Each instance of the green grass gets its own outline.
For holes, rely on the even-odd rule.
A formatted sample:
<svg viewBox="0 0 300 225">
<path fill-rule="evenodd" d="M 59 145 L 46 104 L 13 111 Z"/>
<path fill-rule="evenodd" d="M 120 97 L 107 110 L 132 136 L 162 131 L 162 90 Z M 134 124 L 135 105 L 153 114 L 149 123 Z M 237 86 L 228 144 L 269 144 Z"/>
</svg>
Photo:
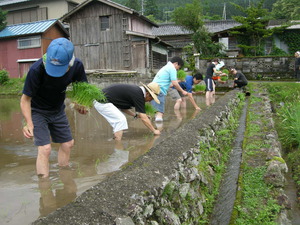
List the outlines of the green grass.
<svg viewBox="0 0 300 225">
<path fill-rule="evenodd" d="M 274 111 L 275 111 L 274 115 L 275 127 L 277 131 L 283 150 L 285 154 L 284 158 L 286 161 L 292 173 L 292 176 L 295 182 L 298 193 L 298 198 L 300 195 L 300 168 L 299 164 L 300 158 L 300 153 L 299 149 L 300 143 L 300 100 L 300 85 L 297 83 L 279 83 L 264 83 L 263 86 L 266 87 L 270 95 Z"/>
<path fill-rule="evenodd" d="M 2 84 L 0 84 L 0 95 L 21 95 L 22 93 L 23 88 L 24 84 L 24 78 L 10 78 L 10 79 Z"/>
<path fill-rule="evenodd" d="M 251 95 L 248 108 L 246 130 L 243 145 L 243 161 L 241 165 L 241 170 L 238 182 L 239 188 L 236 196 L 235 204 L 230 223 L 232 225 L 262 225 L 260 224 L 269 225 L 278 224 L 275 222 L 280 212 L 281 208 L 276 199 L 276 189 L 271 185 L 266 183 L 264 178 L 267 170 L 266 154 L 265 149 L 271 148 L 271 144 L 265 141 L 265 123 L 267 119 L 265 114 L 259 114 L 258 103 L 262 102 L 262 97 L 258 97 Z M 249 87 L 251 92 L 261 92 L 260 84 L 250 84 Z M 274 160 L 280 160 L 279 157 L 271 159 Z"/>
<path fill-rule="evenodd" d="M 300 143 L 300 91 L 299 84 L 295 83 L 268 83 L 268 84 L 263 85 L 267 87 L 274 108 L 276 112 L 276 119 L 275 117 L 276 124 L 276 128 L 283 146 L 283 148 L 288 148 L 299 147 Z"/>
<path fill-rule="evenodd" d="M 270 224 L 278 224 L 274 222 L 278 214 L 282 208 L 277 204 L 276 199 L 270 198 L 272 187 L 268 185 L 264 182 L 264 175 L 266 172 L 266 167 L 254 167 L 244 166 L 242 181 L 242 185 L 243 189 L 242 200 L 239 204 L 235 206 L 235 209 L 238 213 L 238 218 L 231 224 L 240 225 L 244 225 L 249 224 L 253 225 Z"/>
</svg>

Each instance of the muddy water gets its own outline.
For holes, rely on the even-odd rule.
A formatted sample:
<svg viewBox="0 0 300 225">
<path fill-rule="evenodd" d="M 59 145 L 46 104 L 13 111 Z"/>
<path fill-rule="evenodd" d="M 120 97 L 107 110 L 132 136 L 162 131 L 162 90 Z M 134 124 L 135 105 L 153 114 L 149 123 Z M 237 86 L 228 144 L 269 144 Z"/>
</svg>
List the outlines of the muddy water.
<svg viewBox="0 0 300 225">
<path fill-rule="evenodd" d="M 139 119 L 135 120 L 128 117 L 129 127 L 128 131 L 124 133 L 122 142 L 116 144 L 112 139 L 112 130 L 108 123 L 93 108 L 89 115 L 81 115 L 71 109 L 68 104 L 66 110 L 70 123 L 75 141 L 75 145 L 72 151 L 70 162 L 72 167 L 68 169 L 59 169 L 57 165 L 57 152 L 58 146 L 54 145 L 51 155 L 50 162 L 50 175 L 49 179 L 38 180 L 35 171 L 35 163 L 37 151 L 31 140 L 25 139 L 21 131 L 22 125 L 22 116 L 19 107 L 19 97 L 13 98 L 0 98 L 0 219 L 0 224 L 18 225 L 21 224 L 29 224 L 41 216 L 44 216 L 74 200 L 77 196 L 109 175 L 118 170 L 128 163 L 132 163 L 137 158 L 149 150 L 152 146 L 156 145 L 173 131 L 192 118 L 198 113 L 193 108 L 188 101 L 187 110 L 174 112 L 173 107 L 174 102 L 168 99 L 166 106 L 166 114 L 164 118 L 164 122 L 157 124 L 162 133 L 160 137 L 154 137 Z M 197 95 L 196 101 L 203 109 L 206 107 L 204 95 Z"/>
</svg>

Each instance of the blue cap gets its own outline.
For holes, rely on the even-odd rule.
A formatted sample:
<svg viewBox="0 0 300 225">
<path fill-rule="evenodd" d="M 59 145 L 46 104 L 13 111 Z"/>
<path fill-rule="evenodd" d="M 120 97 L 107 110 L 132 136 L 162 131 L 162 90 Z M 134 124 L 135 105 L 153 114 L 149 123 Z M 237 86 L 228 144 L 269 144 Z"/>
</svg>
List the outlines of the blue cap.
<svg viewBox="0 0 300 225">
<path fill-rule="evenodd" d="M 69 64 L 72 59 L 74 51 L 74 47 L 72 43 L 72 42 L 65 38 L 57 38 L 52 41 L 48 47 L 47 52 L 46 66 L 45 66 L 47 74 L 53 77 L 60 77 L 64 75 L 67 71 L 69 66 Z"/>
</svg>

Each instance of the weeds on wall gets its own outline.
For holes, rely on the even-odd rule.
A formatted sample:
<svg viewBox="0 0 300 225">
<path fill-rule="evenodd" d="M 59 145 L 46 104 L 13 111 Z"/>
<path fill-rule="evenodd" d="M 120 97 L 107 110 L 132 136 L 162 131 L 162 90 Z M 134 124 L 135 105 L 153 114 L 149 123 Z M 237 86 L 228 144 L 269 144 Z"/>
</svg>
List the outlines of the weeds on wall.
<svg viewBox="0 0 300 225">
<path fill-rule="evenodd" d="M 299 164 L 300 158 L 300 125 L 300 92 L 298 83 L 267 83 L 263 85 L 266 87 L 270 94 L 269 94 L 272 101 L 274 111 L 275 123 L 275 127 L 279 136 L 280 141 L 285 154 L 286 161 L 291 170 L 293 179 L 295 181 L 298 192 L 298 197 L 300 197 L 300 168 Z"/>
</svg>

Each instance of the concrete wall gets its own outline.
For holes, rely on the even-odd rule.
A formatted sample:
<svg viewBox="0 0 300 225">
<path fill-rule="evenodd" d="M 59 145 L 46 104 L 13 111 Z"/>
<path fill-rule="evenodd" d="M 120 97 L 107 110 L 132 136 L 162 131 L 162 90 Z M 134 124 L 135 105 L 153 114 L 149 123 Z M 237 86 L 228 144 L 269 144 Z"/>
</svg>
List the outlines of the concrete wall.
<svg viewBox="0 0 300 225">
<path fill-rule="evenodd" d="M 277 79 L 289 79 L 294 77 L 294 62 L 295 58 L 293 57 L 248 57 L 241 58 L 221 58 L 220 60 L 224 61 L 227 68 L 234 67 L 238 70 L 243 72 L 249 80 L 260 79 L 272 79 L 270 80 Z M 197 59 L 197 68 L 204 74 L 206 73 L 206 69 L 212 59 L 203 60 L 205 59 Z"/>
<path fill-rule="evenodd" d="M 237 114 L 233 117 L 233 112 L 241 100 L 236 96 L 238 91 L 234 90 L 223 96 L 214 104 L 167 137 L 132 164 L 86 191 L 73 202 L 43 218 L 38 219 L 32 224 L 103 224 L 107 225 L 112 224 L 181 224 L 188 221 L 193 224 L 206 213 L 204 206 L 206 201 L 203 189 L 211 190 L 216 184 L 212 181 L 215 174 L 213 167 L 221 163 L 224 153 L 220 150 L 224 142 L 217 138 L 216 133 L 221 130 L 228 129 L 232 126 L 232 118 L 238 118 Z M 221 147 L 214 150 L 205 157 L 199 149 L 202 145 L 209 146 L 211 142 Z M 211 160 L 211 166 L 201 169 L 201 164 Z"/>
</svg>

